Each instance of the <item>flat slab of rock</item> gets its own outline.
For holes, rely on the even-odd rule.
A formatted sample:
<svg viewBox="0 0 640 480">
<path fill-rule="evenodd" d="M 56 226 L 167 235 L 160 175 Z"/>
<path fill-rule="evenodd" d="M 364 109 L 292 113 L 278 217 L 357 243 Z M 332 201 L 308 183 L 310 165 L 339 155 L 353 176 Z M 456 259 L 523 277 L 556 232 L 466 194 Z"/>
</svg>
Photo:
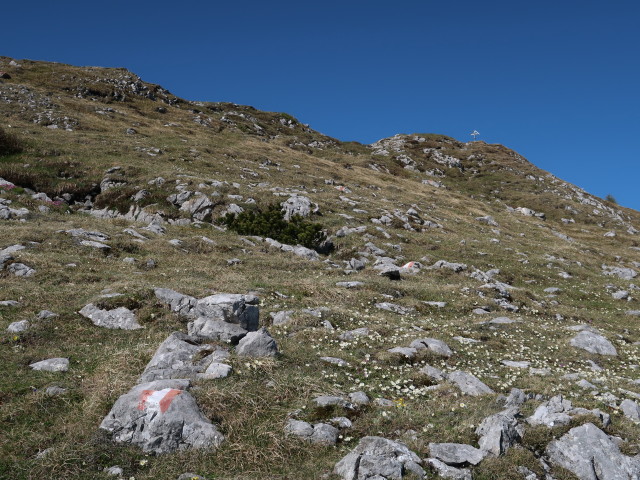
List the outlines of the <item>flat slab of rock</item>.
<svg viewBox="0 0 640 480">
<path fill-rule="evenodd" d="M 551 464 L 560 466 L 570 471 L 582 480 L 629 480 L 640 477 L 640 458 L 626 456 L 621 453 L 617 444 L 607 434 L 591 423 L 587 423 L 581 426 L 573 428 L 558 440 L 550 442 L 545 451 Z"/>
<path fill-rule="evenodd" d="M 30 364 L 29 367 L 36 371 L 59 372 L 64 372 L 68 371 L 69 365 L 69 360 L 66 358 L 52 358 Z"/>
<path fill-rule="evenodd" d="M 250 332 L 239 342 L 235 352 L 238 356 L 259 357 L 276 356 L 278 353 L 278 349 L 277 344 L 265 328 L 262 328 L 255 332 Z"/>
<path fill-rule="evenodd" d="M 81 315 L 89 319 L 97 326 L 112 329 L 134 330 L 143 328 L 137 321 L 135 314 L 125 307 L 121 307 L 110 310 L 106 310 L 100 309 L 93 304 L 88 304 L 79 311 Z"/>
<path fill-rule="evenodd" d="M 448 374 L 447 379 L 454 384 L 464 393 L 468 395 L 475 396 L 494 393 L 493 390 L 473 375 L 462 371 L 455 371 Z"/>
<path fill-rule="evenodd" d="M 571 339 L 570 344 L 575 347 L 580 348 L 594 354 L 613 356 L 617 356 L 617 352 L 616 349 L 611 342 L 601 335 L 595 332 L 588 330 L 581 330 L 575 337 Z"/>
<path fill-rule="evenodd" d="M 598 409 L 588 410 L 584 408 L 577 408 L 573 406 L 571 401 L 564 399 L 562 395 L 556 395 L 548 401 L 543 403 L 537 407 L 532 416 L 529 417 L 525 420 L 532 425 L 544 425 L 550 428 L 556 426 L 569 424 L 571 420 L 572 416 L 578 415 L 589 414 L 599 417 L 603 424 L 603 426 L 607 426 L 610 422 L 610 415 L 603 412 Z"/>
<path fill-rule="evenodd" d="M 410 347 L 396 347 L 386 350 L 390 353 L 394 354 L 398 354 L 410 359 L 414 358 L 417 353 L 417 349 Z"/>
<path fill-rule="evenodd" d="M 470 445 L 453 443 L 429 443 L 429 451 L 431 456 L 451 466 L 457 466 L 478 465 L 485 457 L 487 453 Z"/>
<path fill-rule="evenodd" d="M 190 386 L 190 381 L 182 379 L 173 380 L 159 380 L 138 385 L 119 398 L 101 424 L 100 428 L 110 433 L 114 442 L 136 445 L 146 452 L 161 454 L 189 448 L 216 448 L 225 438 L 201 412 L 193 396 L 187 391 Z"/>
<path fill-rule="evenodd" d="M 377 304 L 376 302 L 375 307 L 379 309 L 389 311 L 401 315 L 407 315 L 415 311 L 413 308 L 403 306 L 389 302 L 382 302 Z"/>
<path fill-rule="evenodd" d="M 335 465 L 333 473 L 344 480 L 359 480 L 368 479 L 375 480 L 392 479 L 397 480 L 414 475 L 410 478 L 425 478 L 425 473 L 421 466 L 422 460 L 403 443 L 392 441 L 382 437 L 369 436 L 361 439 L 358 445 Z"/>
<path fill-rule="evenodd" d="M 212 363 L 226 358 L 228 353 L 211 345 L 201 343 L 196 339 L 181 332 L 173 332 L 158 348 L 139 379 L 141 383 L 165 379 L 192 379 L 201 378 L 199 374 L 204 374 Z"/>
</svg>

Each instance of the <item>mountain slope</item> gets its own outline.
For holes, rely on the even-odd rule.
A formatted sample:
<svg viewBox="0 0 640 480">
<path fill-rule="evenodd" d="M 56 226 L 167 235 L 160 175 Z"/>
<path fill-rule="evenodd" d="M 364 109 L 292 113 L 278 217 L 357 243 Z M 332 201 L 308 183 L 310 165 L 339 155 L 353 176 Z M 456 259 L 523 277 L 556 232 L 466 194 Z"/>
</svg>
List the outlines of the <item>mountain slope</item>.
<svg viewBox="0 0 640 480">
<path fill-rule="evenodd" d="M 497 393 L 507 395 L 514 386 L 534 397 L 520 407 L 523 418 L 557 393 L 588 410 L 599 409 L 613 416 L 606 433 L 621 436 L 626 455 L 638 453 L 638 425 L 621 413 L 622 400 L 637 400 L 638 330 L 635 276 L 640 266 L 639 213 L 607 203 L 543 171 L 504 146 L 457 140 L 434 134 L 397 135 L 366 146 L 321 135 L 287 114 L 264 112 L 236 104 L 194 102 L 181 99 L 123 69 L 72 66 L 0 57 L 0 70 L 9 76 L 0 82 L 0 126 L 13 147 L 0 156 L 1 241 L 2 259 L 0 301 L 14 301 L 0 307 L 2 350 L 0 472 L 13 478 L 108 478 L 102 469 L 120 464 L 126 478 L 174 478 L 189 470 L 213 478 L 321 478 L 366 435 L 402 440 L 423 459 L 433 454 L 428 443 L 450 442 L 479 445 L 475 429 L 487 416 L 503 410 L 495 395 L 463 396 L 455 383 L 425 374 L 424 366 L 474 374 Z M 276 340 L 280 353 L 276 358 L 243 358 L 226 342 L 207 341 L 230 350 L 231 375 L 221 380 L 195 379 L 192 394 L 204 414 L 227 438 L 217 450 L 205 453 L 191 450 L 151 457 L 135 446 L 116 445 L 97 427 L 119 397 L 133 387 L 160 344 L 174 331 L 187 332 L 188 317 L 177 315 L 153 291 L 166 287 L 199 299 L 215 293 L 256 294 L 260 299 L 260 321 Z M 335 246 L 329 254 L 291 248 L 222 228 L 218 222 L 226 212 L 257 211 L 288 201 L 323 228 Z M 602 420 L 586 410 L 566 424 L 550 428 L 517 420 L 525 428 L 519 446 L 472 468 L 476 478 L 517 478 L 516 467 L 524 466 L 543 476 L 540 460 L 548 444 L 574 426 Z M 324 423 L 337 416 L 349 417 L 353 425 L 341 430 L 337 447 L 317 445 L 284 433 L 288 418 Z M 129 307 L 143 328 L 129 331 L 100 328 L 77 312 L 90 303 L 106 309 Z M 317 407 L 313 399 L 321 394 L 346 397 L 355 390 L 390 401 L 359 408 Z M 601 355 L 571 346 L 577 328 L 595 330 L 612 342 L 617 355 Z M 449 357 L 424 348 L 408 356 L 388 351 L 425 337 L 444 341 L 453 351 Z M 52 357 L 69 358 L 68 372 L 34 372 L 28 365 Z M 557 463 L 550 462 L 554 478 L 574 478 Z M 45 389 L 55 385 L 66 388 L 65 394 L 50 396 Z M 23 331 L 5 331 L 11 324 L 27 320 Z M 382 271 L 400 272 L 400 282 L 378 274 Z M 39 319 L 41 310 L 52 310 L 58 316 Z M 320 358 L 342 358 L 341 367 Z M 489 322 L 507 316 L 514 323 Z"/>
</svg>

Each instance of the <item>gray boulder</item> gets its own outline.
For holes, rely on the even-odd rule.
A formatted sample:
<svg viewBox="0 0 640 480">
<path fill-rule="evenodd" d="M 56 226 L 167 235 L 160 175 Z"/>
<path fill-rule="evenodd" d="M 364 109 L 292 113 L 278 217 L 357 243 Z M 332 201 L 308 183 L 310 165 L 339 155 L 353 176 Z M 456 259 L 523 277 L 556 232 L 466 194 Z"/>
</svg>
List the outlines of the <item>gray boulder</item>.
<svg viewBox="0 0 640 480">
<path fill-rule="evenodd" d="M 589 353 L 612 356 L 617 356 L 617 351 L 611 342 L 601 335 L 589 330 L 581 330 L 575 337 L 571 339 L 570 344 L 575 347 L 588 351 Z"/>
<path fill-rule="evenodd" d="M 437 459 L 433 458 L 429 458 L 425 461 L 427 461 L 428 465 L 432 467 L 437 473 L 439 477 L 451 480 L 472 480 L 472 476 L 469 469 L 458 468 L 452 467 Z"/>
<path fill-rule="evenodd" d="M 288 221 L 295 215 L 306 217 L 310 216 L 312 209 L 312 203 L 309 198 L 304 196 L 294 195 L 282 203 L 281 205 L 285 220 Z"/>
<path fill-rule="evenodd" d="M 211 345 L 198 343 L 198 340 L 181 332 L 173 332 L 158 348 L 139 379 L 141 383 L 164 379 L 191 379 L 200 378 L 199 374 L 204 373 L 212 363 L 225 358 L 228 354 L 224 350 L 220 350 Z"/>
<path fill-rule="evenodd" d="M 446 343 L 440 340 L 432 338 L 421 338 L 415 340 L 411 342 L 410 347 L 414 348 L 418 350 L 422 350 L 426 349 L 432 352 L 442 356 L 449 357 L 453 354 L 453 352 Z"/>
<path fill-rule="evenodd" d="M 31 323 L 27 320 L 22 320 L 20 321 L 12 322 L 7 328 L 7 332 L 12 333 L 18 333 L 26 331 L 29 327 Z"/>
<path fill-rule="evenodd" d="M 632 480 L 640 477 L 640 457 L 630 457 L 622 454 L 617 444 L 614 440 L 593 424 L 589 423 L 572 429 L 558 440 L 550 442 L 545 451 L 551 464 L 565 468 L 582 480 Z"/>
<path fill-rule="evenodd" d="M 404 444 L 375 436 L 369 436 L 361 439 L 358 445 L 335 465 L 333 473 L 337 475 L 344 480 L 382 480 L 386 479 L 400 480 L 406 476 L 421 479 L 425 477 L 425 473 L 421 466 L 422 460 Z"/>
<path fill-rule="evenodd" d="M 572 416 L 590 414 L 599 418 L 605 427 L 610 424 L 610 415 L 603 412 L 598 409 L 589 410 L 584 408 L 573 407 L 571 400 L 565 400 L 561 394 L 553 397 L 548 401 L 543 403 L 534 411 L 533 415 L 526 419 L 529 424 L 534 425 L 544 425 L 548 427 L 552 427 L 560 425 L 567 425 L 570 423 Z"/>
<path fill-rule="evenodd" d="M 487 453 L 470 445 L 453 443 L 429 443 L 429 451 L 431 456 L 451 466 L 458 466 L 477 465 L 484 459 Z"/>
<path fill-rule="evenodd" d="M 236 349 L 236 354 L 239 356 L 260 357 L 271 356 L 276 356 L 278 353 L 278 348 L 275 341 L 264 327 L 255 332 L 249 332 L 239 343 Z"/>
<path fill-rule="evenodd" d="M 269 315 L 272 317 L 272 325 L 279 325 L 289 323 L 291 320 L 291 316 L 294 312 L 290 310 L 283 311 L 273 312 Z"/>
<path fill-rule="evenodd" d="M 243 337 L 247 335 L 248 331 L 236 324 L 226 322 L 222 320 L 200 317 L 195 320 L 188 323 L 188 331 L 189 335 L 196 337 L 200 339 L 215 340 L 233 344 L 237 344 Z"/>
<path fill-rule="evenodd" d="M 206 221 L 211 215 L 212 209 L 214 205 L 206 195 L 197 195 L 182 203 L 179 210 L 189 213 L 195 220 Z"/>
<path fill-rule="evenodd" d="M 507 450 L 521 439 L 521 435 L 518 426 L 517 416 L 519 412 L 517 408 L 510 408 L 503 411 L 485 418 L 480 424 L 476 430 L 476 434 L 480 437 L 478 442 L 480 449 L 492 455 L 497 456 L 504 454 Z"/>
<path fill-rule="evenodd" d="M 157 298 L 164 303 L 169 304 L 172 311 L 180 315 L 187 316 L 191 314 L 197 302 L 197 299 L 193 297 L 181 294 L 173 290 L 165 288 L 156 288 L 154 292 Z"/>
<path fill-rule="evenodd" d="M 133 330 L 143 328 L 137 321 L 134 313 L 125 307 L 121 307 L 110 310 L 104 310 L 99 308 L 92 304 L 88 304 L 79 311 L 81 315 L 89 319 L 97 326 L 112 329 L 116 329 Z"/>
<path fill-rule="evenodd" d="M 230 294 L 216 294 L 197 300 L 192 316 L 220 320 L 229 323 L 236 324 L 248 331 L 253 331 L 257 330 L 259 321 L 259 299 L 254 295 Z"/>
<path fill-rule="evenodd" d="M 602 265 L 603 274 L 609 276 L 615 276 L 621 279 L 626 280 L 631 280 L 637 276 L 637 272 L 631 268 L 619 267 L 614 267 Z"/>
<path fill-rule="evenodd" d="M 455 371 L 448 374 L 447 379 L 454 384 L 464 393 L 468 395 L 475 396 L 494 393 L 494 391 L 476 377 L 473 375 L 463 371 Z"/>
<path fill-rule="evenodd" d="M 457 273 L 461 272 L 467 269 L 467 264 L 448 262 L 444 260 L 440 260 L 435 263 L 431 266 L 427 268 L 432 269 L 447 269 Z"/>
<path fill-rule="evenodd" d="M 285 428 L 285 432 L 302 438 L 311 442 L 323 445 L 335 445 L 337 441 L 339 430 L 333 426 L 323 423 L 319 423 L 312 425 L 306 422 L 292 419 L 289 420 Z"/>
<path fill-rule="evenodd" d="M 437 368 L 430 365 L 426 365 L 420 369 L 419 372 L 425 375 L 436 382 L 445 380 L 449 375 Z"/>
<path fill-rule="evenodd" d="M 407 315 L 415 311 L 413 308 L 403 306 L 389 302 L 382 302 L 377 304 L 376 302 L 375 307 L 379 309 L 392 312 L 401 315 Z"/>
<path fill-rule="evenodd" d="M 138 385 L 119 398 L 101 424 L 100 428 L 110 433 L 114 442 L 136 445 L 146 452 L 161 454 L 189 448 L 217 448 L 225 438 L 200 411 L 193 396 L 187 391 L 190 386 L 189 380 L 181 379 L 173 380 L 159 380 Z"/>
<path fill-rule="evenodd" d="M 620 408 L 625 416 L 634 421 L 640 421 L 640 407 L 637 402 L 633 401 L 629 399 L 626 399 L 620 403 Z"/>
<path fill-rule="evenodd" d="M 52 358 L 46 360 L 40 361 L 29 365 L 32 369 L 37 371 L 56 372 L 64 372 L 68 371 L 69 365 L 69 360 L 66 358 Z"/>
</svg>

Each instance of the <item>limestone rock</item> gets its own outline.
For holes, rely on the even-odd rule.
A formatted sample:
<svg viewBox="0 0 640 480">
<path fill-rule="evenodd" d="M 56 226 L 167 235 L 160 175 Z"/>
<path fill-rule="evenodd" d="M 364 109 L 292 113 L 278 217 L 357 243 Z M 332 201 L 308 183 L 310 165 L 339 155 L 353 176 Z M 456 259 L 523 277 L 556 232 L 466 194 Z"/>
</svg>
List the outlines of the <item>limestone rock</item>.
<svg viewBox="0 0 640 480">
<path fill-rule="evenodd" d="M 255 332 L 249 332 L 239 343 L 236 349 L 236 354 L 239 356 L 260 357 L 271 356 L 276 356 L 278 353 L 278 348 L 276 343 L 265 328 L 262 328 Z"/>
<path fill-rule="evenodd" d="M 290 434 L 295 435 L 311 442 L 324 445 L 334 445 L 337 441 L 339 430 L 333 426 L 323 423 L 317 423 L 313 425 L 306 422 L 292 419 L 289 419 L 287 426 L 285 427 L 285 431 Z"/>
<path fill-rule="evenodd" d="M 440 340 L 432 338 L 421 338 L 415 340 L 411 342 L 410 347 L 414 348 L 418 350 L 422 350 L 426 349 L 441 356 L 450 357 L 453 353 L 452 351 L 446 343 Z"/>
<path fill-rule="evenodd" d="M 64 372 L 68 371 L 69 365 L 69 360 L 66 358 L 50 358 L 52 359 L 43 360 L 29 365 L 32 369 L 37 371 L 58 372 Z"/>
<path fill-rule="evenodd" d="M 588 351 L 589 353 L 612 356 L 617 356 L 617 351 L 611 342 L 601 335 L 589 330 L 581 330 L 575 337 L 571 339 L 570 344 L 575 347 Z"/>
<path fill-rule="evenodd" d="M 476 465 L 482 461 L 486 456 L 486 452 L 466 444 L 448 443 L 429 443 L 429 451 L 431 456 L 451 466 L 459 466 Z"/>
<path fill-rule="evenodd" d="M 182 379 L 174 380 L 159 380 L 138 385 L 119 398 L 101 424 L 100 428 L 109 432 L 115 442 L 135 445 L 147 452 L 162 454 L 188 448 L 217 448 L 225 438 L 200 411 L 194 398 L 187 391 L 190 386 L 190 381 Z"/>
<path fill-rule="evenodd" d="M 486 394 L 491 394 L 495 392 L 473 375 L 463 371 L 455 371 L 448 374 L 448 380 L 453 383 L 464 393 L 472 396 L 476 396 Z"/>
<path fill-rule="evenodd" d="M 620 403 L 620 408 L 626 417 L 637 422 L 640 421 L 640 407 L 637 402 L 627 399 Z"/>
<path fill-rule="evenodd" d="M 112 329 L 116 329 L 133 330 L 143 328 L 137 321 L 134 313 L 125 307 L 121 307 L 110 310 L 102 310 L 92 304 L 88 304 L 79 311 L 81 315 L 89 319 L 97 326 Z"/>
<path fill-rule="evenodd" d="M 410 475 L 421 479 L 425 477 L 425 473 L 421 466 L 422 460 L 404 444 L 375 436 L 369 436 L 361 439 L 358 445 L 335 465 L 333 473 L 337 475 L 344 480 L 378 480 L 389 479 L 398 480 Z"/>
<path fill-rule="evenodd" d="M 519 413 L 517 408 L 509 408 L 484 419 L 476 430 L 476 434 L 480 437 L 478 442 L 480 449 L 492 455 L 497 456 L 504 454 L 507 450 L 521 439 L 521 435 L 517 428 L 518 422 L 516 417 Z"/>
<path fill-rule="evenodd" d="M 248 331 L 254 331 L 258 328 L 259 316 L 259 299 L 254 295 L 230 294 L 216 294 L 197 300 L 192 316 L 220 320 L 229 323 L 236 324 Z"/>
<path fill-rule="evenodd" d="M 202 344 L 196 339 L 181 332 L 173 332 L 158 348 L 139 379 L 140 383 L 166 379 L 192 379 L 199 378 L 199 374 L 205 372 L 212 362 L 225 358 L 227 354 L 221 350 L 217 350 L 213 345 Z"/>
<path fill-rule="evenodd" d="M 216 340 L 233 344 L 237 344 L 241 339 L 247 335 L 248 331 L 236 324 L 217 319 L 212 319 L 203 317 L 199 317 L 193 321 L 188 323 L 188 331 L 189 335 L 202 339 L 212 340 Z"/>
<path fill-rule="evenodd" d="M 631 480 L 640 476 L 640 458 L 626 456 L 621 453 L 619 447 L 607 434 L 591 423 L 587 423 L 581 426 L 573 428 L 558 440 L 550 442 L 546 449 L 546 453 L 551 463 L 562 467 L 573 473 L 582 480 Z"/>
<path fill-rule="evenodd" d="M 437 459 L 433 458 L 428 458 L 426 461 L 437 473 L 439 477 L 446 479 L 453 480 L 472 480 L 472 476 L 469 469 L 458 468 L 452 467 Z"/>
<path fill-rule="evenodd" d="M 197 299 L 193 297 L 181 294 L 173 290 L 165 288 L 156 288 L 154 292 L 157 298 L 164 303 L 168 303 L 172 311 L 180 315 L 187 316 L 191 314 L 197 302 Z"/>
</svg>

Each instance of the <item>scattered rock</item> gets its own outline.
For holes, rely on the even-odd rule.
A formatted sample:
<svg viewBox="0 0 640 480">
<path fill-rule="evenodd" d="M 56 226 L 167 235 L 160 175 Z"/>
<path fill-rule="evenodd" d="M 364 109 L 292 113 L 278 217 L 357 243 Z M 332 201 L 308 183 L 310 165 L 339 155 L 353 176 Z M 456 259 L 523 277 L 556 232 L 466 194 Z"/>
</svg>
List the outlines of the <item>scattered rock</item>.
<svg viewBox="0 0 640 480">
<path fill-rule="evenodd" d="M 485 394 L 491 394 L 495 392 L 473 375 L 463 371 L 455 371 L 450 373 L 449 372 L 447 379 L 454 384 L 464 393 L 473 396 L 477 396 Z"/>
<path fill-rule="evenodd" d="M 236 349 L 236 354 L 239 356 L 260 357 L 271 356 L 276 356 L 278 353 L 278 348 L 275 341 L 264 327 L 255 332 L 249 332 L 239 343 Z"/>
<path fill-rule="evenodd" d="M 477 465 L 484 459 L 487 453 L 470 445 L 453 443 L 429 443 L 429 451 L 431 456 L 451 466 L 460 466 Z"/>
<path fill-rule="evenodd" d="M 382 437 L 370 436 L 361 439 L 358 445 L 335 465 L 333 473 L 337 475 L 344 480 L 379 480 L 390 479 L 399 480 L 406 476 L 412 475 L 417 478 L 421 479 L 425 477 L 425 473 L 421 466 L 422 460 L 404 444 L 386 439 Z"/>
<path fill-rule="evenodd" d="M 440 340 L 432 338 L 421 338 L 415 340 L 411 342 L 410 347 L 414 348 L 418 350 L 422 350 L 426 349 L 434 353 L 442 356 L 449 357 L 453 354 L 453 352 L 446 343 Z"/>
<path fill-rule="evenodd" d="M 52 358 L 46 360 L 40 361 L 29 365 L 32 369 L 37 371 L 58 372 L 64 372 L 68 371 L 69 365 L 69 360 L 66 358 Z"/>
<path fill-rule="evenodd" d="M 313 425 L 306 422 L 292 419 L 289 419 L 284 432 L 297 436 L 314 443 L 325 445 L 334 445 L 337 441 L 339 430 L 333 426 L 323 423 L 317 423 Z"/>
<path fill-rule="evenodd" d="M 503 455 L 507 450 L 521 439 L 521 433 L 518 428 L 518 422 L 516 417 L 519 413 L 517 408 L 510 408 L 503 411 L 485 418 L 481 423 L 476 430 L 476 434 L 480 437 L 478 442 L 480 449 L 492 455 L 496 456 Z"/>
<path fill-rule="evenodd" d="M 116 329 L 133 330 L 143 328 L 137 321 L 135 314 L 125 307 L 121 307 L 110 310 L 104 310 L 100 309 L 93 304 L 88 304 L 79 311 L 81 315 L 89 319 L 97 326 L 112 329 Z"/>
<path fill-rule="evenodd" d="M 613 356 L 617 356 L 617 352 L 616 349 L 611 342 L 604 337 L 590 330 L 581 330 L 575 337 L 571 339 L 570 344 L 575 347 L 580 348 L 594 354 Z"/>
</svg>

